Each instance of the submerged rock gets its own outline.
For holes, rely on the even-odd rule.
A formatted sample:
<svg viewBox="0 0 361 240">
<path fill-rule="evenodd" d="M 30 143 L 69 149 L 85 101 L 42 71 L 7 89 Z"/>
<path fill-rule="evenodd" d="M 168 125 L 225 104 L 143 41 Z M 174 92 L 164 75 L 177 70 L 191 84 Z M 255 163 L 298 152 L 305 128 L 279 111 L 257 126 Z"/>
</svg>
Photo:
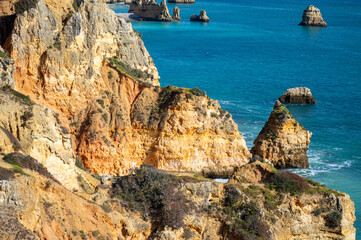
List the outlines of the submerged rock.
<svg viewBox="0 0 361 240">
<path fill-rule="evenodd" d="M 193 14 L 190 19 L 190 21 L 195 21 L 206 22 L 210 22 L 210 20 L 206 14 L 206 11 L 205 10 L 201 10 L 200 13 L 200 15 Z"/>
<path fill-rule="evenodd" d="M 173 10 L 173 20 L 178 21 L 182 20 L 180 17 L 180 11 L 178 7 L 175 7 Z"/>
<path fill-rule="evenodd" d="M 277 100 L 272 112 L 267 122 L 254 142 L 254 146 L 251 150 L 251 154 L 258 155 L 263 159 L 268 159 L 275 167 L 282 168 L 308 168 L 309 166 L 307 152 L 312 133 L 306 129 L 294 119 L 292 115 L 284 105 Z"/>
<path fill-rule="evenodd" d="M 279 99 L 281 103 L 301 104 L 316 104 L 316 101 L 311 92 L 309 88 L 303 87 L 294 87 L 296 88 L 287 89 L 287 90 Z"/>
<path fill-rule="evenodd" d="M 312 5 L 310 5 L 304 10 L 301 23 L 299 23 L 299 25 L 308 26 L 314 26 L 323 27 L 327 27 L 327 23 L 323 20 L 320 10 Z"/>
<path fill-rule="evenodd" d="M 160 5 L 154 0 L 133 0 L 131 4 L 130 3 L 129 13 L 134 13 L 138 15 L 142 20 L 151 21 L 161 21 L 170 22 L 173 20 L 169 13 L 165 0 L 163 0 Z"/>
</svg>

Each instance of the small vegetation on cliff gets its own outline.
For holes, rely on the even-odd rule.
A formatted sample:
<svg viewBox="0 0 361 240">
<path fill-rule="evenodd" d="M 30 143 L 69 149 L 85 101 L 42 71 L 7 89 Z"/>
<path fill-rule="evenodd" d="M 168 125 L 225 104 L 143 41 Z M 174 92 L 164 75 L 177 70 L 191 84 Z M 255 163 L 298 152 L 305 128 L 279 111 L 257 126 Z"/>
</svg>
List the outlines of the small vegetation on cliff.
<svg viewBox="0 0 361 240">
<path fill-rule="evenodd" d="M 135 170 L 135 173 L 127 176 L 118 178 L 112 186 L 111 195 L 113 198 L 117 198 L 121 200 L 121 204 L 128 208 L 140 212 L 146 220 L 149 218 L 159 226 L 162 227 L 168 226 L 174 228 L 178 228 L 183 226 L 183 219 L 186 213 L 194 209 L 194 205 L 191 201 L 187 199 L 183 192 L 178 191 L 182 179 L 176 177 L 168 174 L 149 165 L 142 165 L 140 168 Z"/>
<path fill-rule="evenodd" d="M 20 0 L 14 4 L 15 9 L 15 13 L 17 14 L 21 14 L 27 11 L 31 8 L 34 8 L 36 6 L 37 0 Z"/>
<path fill-rule="evenodd" d="M 334 211 L 334 212 L 327 214 L 325 217 L 326 224 L 325 225 L 330 228 L 336 228 L 340 226 L 341 224 L 342 218 L 342 214 L 340 212 Z"/>
<path fill-rule="evenodd" d="M 190 89 L 189 92 L 194 95 L 197 96 L 206 96 L 206 92 L 199 89 L 195 87 L 195 88 Z"/>
<path fill-rule="evenodd" d="M 115 56 L 113 57 L 108 59 L 109 62 L 111 66 L 116 68 L 121 72 L 126 75 L 136 80 L 143 79 L 147 79 L 148 77 L 148 75 L 143 71 L 136 69 L 133 68 L 123 62 L 119 60 L 117 56 Z"/>
<path fill-rule="evenodd" d="M 12 89 L 10 86 L 6 85 L 1 88 L 2 91 L 7 92 L 16 97 L 17 99 L 18 100 L 24 104 L 30 106 L 34 104 L 30 99 L 29 96 L 24 95 Z"/>
<path fill-rule="evenodd" d="M 0 51 L 0 58 L 9 58 L 7 54 L 5 53 Z"/>
<path fill-rule="evenodd" d="M 301 177 L 296 174 L 286 171 L 284 172 L 279 172 L 274 174 L 271 178 L 268 184 L 266 185 L 269 189 L 279 191 L 277 192 L 289 193 L 292 195 L 301 194 L 299 193 L 304 193 L 305 191 L 310 189 L 310 185 L 308 184 L 307 180 Z"/>
</svg>

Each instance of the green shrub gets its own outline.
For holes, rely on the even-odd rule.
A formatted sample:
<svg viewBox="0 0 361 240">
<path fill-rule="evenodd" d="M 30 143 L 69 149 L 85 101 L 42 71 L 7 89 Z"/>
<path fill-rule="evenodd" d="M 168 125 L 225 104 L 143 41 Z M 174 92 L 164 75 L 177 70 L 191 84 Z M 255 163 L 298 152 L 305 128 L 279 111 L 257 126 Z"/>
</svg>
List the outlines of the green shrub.
<svg viewBox="0 0 361 240">
<path fill-rule="evenodd" d="M 87 171 L 89 170 L 85 168 L 82 162 L 79 158 L 76 158 L 76 162 L 75 163 L 76 167 L 77 167 L 85 171 Z"/>
<path fill-rule="evenodd" d="M 305 192 L 306 190 L 310 189 L 310 185 L 308 184 L 307 180 L 295 174 L 288 171 L 283 172 L 275 173 L 268 184 L 266 185 L 269 189 L 278 191 L 279 192 L 289 193 L 293 195 Z"/>
<path fill-rule="evenodd" d="M 337 211 L 330 213 L 325 216 L 325 221 L 326 221 L 325 225 L 330 228 L 336 228 L 340 226 L 341 224 L 342 218 L 342 214 L 339 212 L 335 212 Z"/>
<path fill-rule="evenodd" d="M 0 51 L 0 58 L 9 58 L 9 56 L 5 53 Z"/>
<path fill-rule="evenodd" d="M 12 89 L 10 86 L 6 85 L 1 88 L 1 90 L 9 93 L 17 98 L 17 100 L 18 100 L 26 105 L 30 106 L 34 104 L 30 99 L 29 96 L 24 95 Z"/>
<path fill-rule="evenodd" d="M 191 93 L 196 96 L 206 96 L 206 93 L 203 91 L 195 87 L 196 88 L 192 88 L 190 91 L 190 93 Z"/>
<path fill-rule="evenodd" d="M 36 2 L 38 2 L 35 0 L 21 0 L 17 2 L 14 5 L 15 9 L 15 13 L 17 14 L 21 14 L 25 12 L 26 10 L 27 12 L 30 8 L 34 8 L 36 6 Z"/>
<path fill-rule="evenodd" d="M 149 77 L 147 73 L 138 69 L 135 69 L 131 67 L 125 63 L 121 61 L 115 56 L 113 57 L 108 59 L 110 65 L 116 68 L 122 72 L 123 73 L 131 77 L 132 78 L 137 80 L 142 79 L 146 79 Z M 144 83 L 144 84 L 146 83 L 142 82 L 140 83 Z"/>
</svg>

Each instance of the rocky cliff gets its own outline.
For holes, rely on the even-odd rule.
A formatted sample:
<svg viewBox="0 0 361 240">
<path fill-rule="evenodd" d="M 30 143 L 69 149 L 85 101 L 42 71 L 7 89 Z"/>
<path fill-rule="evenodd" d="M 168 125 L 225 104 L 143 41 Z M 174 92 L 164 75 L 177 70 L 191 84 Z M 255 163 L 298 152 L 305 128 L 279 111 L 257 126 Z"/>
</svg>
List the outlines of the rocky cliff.
<svg viewBox="0 0 361 240">
<path fill-rule="evenodd" d="M 194 175 L 171 175 L 148 166 L 143 166 L 133 174 L 120 178 L 114 179 L 111 185 L 98 185 L 93 192 L 79 196 L 70 192 L 51 179 L 34 171 L 24 170 L 22 174 L 14 173 L 0 157 L 0 182 L 0 233 L 8 239 L 114 239 L 284 239 L 327 239 L 348 240 L 355 239 L 355 229 L 352 225 L 355 220 L 354 206 L 348 195 L 330 190 L 317 183 L 303 179 L 290 173 L 272 173 L 266 181 L 251 185 L 243 182 L 235 182 L 231 184 L 222 184 Z"/>
<path fill-rule="evenodd" d="M 327 27 L 327 23 L 323 20 L 320 10 L 312 5 L 310 5 L 304 10 L 301 23 L 299 23 L 299 25 L 308 26 Z"/>
<path fill-rule="evenodd" d="M 267 159 L 278 168 L 285 168 L 289 167 L 298 168 L 308 168 L 309 166 L 307 152 L 312 133 L 307 130 L 294 119 L 292 115 L 284 105 L 277 100 L 272 112 L 267 122 L 254 142 L 254 146 L 251 150 L 252 153 L 259 156 L 263 159 Z"/>
<path fill-rule="evenodd" d="M 5 45 L 15 61 L 16 70 L 14 75 L 16 89 L 27 95 L 37 103 L 44 105 L 58 113 L 60 122 L 71 133 L 74 151 L 87 167 L 99 173 L 118 174 L 125 174 L 133 164 L 148 163 L 164 169 L 200 170 L 205 167 L 235 166 L 246 163 L 250 155 L 243 139 L 229 113 L 221 109 L 217 102 L 208 98 L 205 93 L 197 89 L 182 89 L 174 87 L 160 88 L 156 69 L 138 34 L 132 30 L 131 25 L 123 20 L 116 18 L 113 12 L 103 3 L 88 1 L 77 3 L 68 0 L 55 5 L 49 1 L 38 0 L 28 9 L 17 16 L 12 33 Z"/>
<path fill-rule="evenodd" d="M 294 87 L 296 88 L 287 89 L 287 90 L 279 99 L 281 103 L 301 104 L 316 104 L 316 101 L 311 92 L 309 88 L 303 87 Z"/>
<path fill-rule="evenodd" d="M 170 22 L 173 20 L 169 13 L 168 7 L 167 6 L 165 0 L 163 0 L 160 5 L 154 0 L 133 0 L 129 8 L 129 13 L 133 13 L 139 16 L 140 20 L 153 21 L 161 21 Z"/>
</svg>

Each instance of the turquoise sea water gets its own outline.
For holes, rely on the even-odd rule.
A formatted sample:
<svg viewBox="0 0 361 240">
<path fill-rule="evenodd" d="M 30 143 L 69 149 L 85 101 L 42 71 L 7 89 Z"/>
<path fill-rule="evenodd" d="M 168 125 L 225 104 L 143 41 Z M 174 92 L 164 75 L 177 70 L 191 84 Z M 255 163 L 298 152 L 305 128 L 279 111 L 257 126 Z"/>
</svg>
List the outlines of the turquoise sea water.
<svg viewBox="0 0 361 240">
<path fill-rule="evenodd" d="M 250 147 L 270 114 L 275 101 L 288 88 L 299 86 L 309 87 L 318 103 L 313 106 L 301 105 L 288 107 L 298 121 L 313 133 L 309 150 L 310 170 L 295 170 L 295 172 L 323 183 L 329 187 L 348 193 L 355 203 L 357 220 L 355 225 L 357 229 L 361 230 L 361 63 L 361 1 L 353 0 L 294 0 L 290 1 L 282 0 L 197 0 L 195 5 L 178 5 L 183 21 L 177 23 L 141 22 L 133 22 L 133 27 L 143 34 L 143 39 L 160 73 L 162 86 L 173 85 L 184 87 L 197 87 L 206 91 L 211 98 L 218 99 L 224 109 L 230 112 Z M 311 4 L 321 9 L 324 20 L 329 24 L 327 28 L 304 27 L 298 26 L 304 9 Z M 206 10 L 211 22 L 207 24 L 188 21 L 193 13 L 199 14 L 201 9 Z M 110 5 L 117 12 L 127 12 L 128 5 Z M 176 4 L 168 4 L 171 13 Z"/>
</svg>

